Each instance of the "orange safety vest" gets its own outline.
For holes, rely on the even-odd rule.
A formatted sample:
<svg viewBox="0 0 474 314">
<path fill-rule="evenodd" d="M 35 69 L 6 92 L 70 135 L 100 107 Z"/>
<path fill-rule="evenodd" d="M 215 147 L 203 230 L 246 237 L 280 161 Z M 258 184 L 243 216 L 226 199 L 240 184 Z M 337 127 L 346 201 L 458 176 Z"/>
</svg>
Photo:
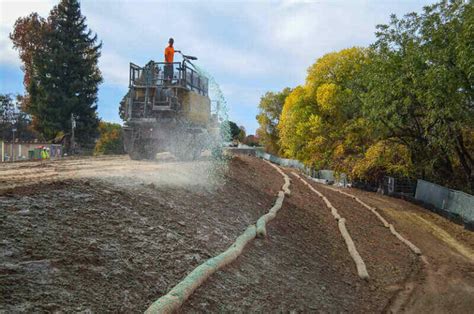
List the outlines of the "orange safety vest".
<svg viewBox="0 0 474 314">
<path fill-rule="evenodd" d="M 164 55 L 165 55 L 165 62 L 172 63 L 174 58 L 174 47 L 170 46 L 169 46 L 167 47 L 166 47 Z"/>
</svg>

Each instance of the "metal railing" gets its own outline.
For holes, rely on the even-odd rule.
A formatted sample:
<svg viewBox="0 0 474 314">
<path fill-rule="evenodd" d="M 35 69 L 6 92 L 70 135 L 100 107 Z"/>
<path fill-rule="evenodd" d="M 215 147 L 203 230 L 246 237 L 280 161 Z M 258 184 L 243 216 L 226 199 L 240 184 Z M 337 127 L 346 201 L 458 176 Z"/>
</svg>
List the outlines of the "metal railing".
<svg viewBox="0 0 474 314">
<path fill-rule="evenodd" d="M 193 69 L 185 62 L 177 62 L 171 63 L 150 61 L 144 68 L 130 62 L 129 79 L 129 87 L 148 87 L 159 86 L 182 87 L 196 92 L 207 97 L 208 93 L 208 79 Z"/>
</svg>

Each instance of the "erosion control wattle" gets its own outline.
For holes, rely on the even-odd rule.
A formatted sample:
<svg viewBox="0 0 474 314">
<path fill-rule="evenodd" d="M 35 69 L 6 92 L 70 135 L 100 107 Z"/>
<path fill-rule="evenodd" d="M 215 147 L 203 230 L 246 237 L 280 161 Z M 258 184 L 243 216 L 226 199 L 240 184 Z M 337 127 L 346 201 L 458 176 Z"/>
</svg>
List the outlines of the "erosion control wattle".
<svg viewBox="0 0 474 314">
<path fill-rule="evenodd" d="M 290 186 L 290 180 L 288 176 L 277 166 L 267 161 L 266 162 L 277 170 L 284 178 L 285 182 L 282 188 L 282 191 L 279 191 L 277 199 L 274 205 L 269 212 L 258 219 L 256 224 L 257 230 L 257 236 L 261 237 L 265 237 L 267 235 L 266 226 L 267 223 L 275 218 L 277 213 L 280 209 L 283 203 L 285 195 L 290 195 L 289 184 Z"/>
<path fill-rule="evenodd" d="M 395 236 L 403 243 L 410 248 L 410 250 L 414 253 L 418 255 L 421 255 L 422 253 L 420 249 L 408 240 L 404 238 L 401 234 L 396 231 L 393 225 L 388 223 L 377 211 L 376 208 L 370 206 L 355 196 L 351 194 L 341 191 L 340 190 L 335 188 L 327 187 L 327 188 L 342 194 L 351 198 L 366 208 L 370 211 L 381 221 L 384 226 L 385 227 L 389 229 L 391 233 Z"/>
<path fill-rule="evenodd" d="M 290 179 L 280 168 L 268 162 L 272 166 L 283 176 L 285 182 L 282 187 L 282 191 L 278 191 L 278 196 L 274 205 L 269 212 L 258 219 L 256 225 L 252 224 L 244 231 L 226 251 L 208 260 L 196 268 L 166 294 L 153 303 L 144 313 L 172 313 L 176 312 L 198 287 L 199 287 L 214 273 L 237 259 L 241 254 L 246 245 L 256 238 L 257 234 L 264 236 L 267 234 L 266 228 L 266 224 L 273 219 L 283 203 L 285 195 L 289 195 Z"/>
<path fill-rule="evenodd" d="M 369 280 L 369 275 L 367 271 L 365 263 L 358 252 L 352 239 L 345 225 L 345 219 L 340 216 L 337 210 L 323 194 L 318 191 L 295 172 L 292 172 L 293 175 L 301 180 L 306 186 L 320 197 L 322 198 L 328 208 L 331 209 L 331 212 L 335 219 L 337 220 L 339 229 L 348 249 L 350 255 L 355 262 L 358 275 L 361 279 Z"/>
<path fill-rule="evenodd" d="M 239 236 L 231 246 L 225 251 L 217 256 L 207 260 L 207 261 L 196 268 L 179 283 L 167 294 L 156 301 L 147 309 L 145 313 L 172 313 L 179 309 L 186 300 L 190 297 L 192 293 L 214 273 L 228 264 L 232 262 L 239 256 L 246 245 L 256 237 L 256 229 L 255 225 L 252 225 L 247 228 L 243 234 Z"/>
</svg>

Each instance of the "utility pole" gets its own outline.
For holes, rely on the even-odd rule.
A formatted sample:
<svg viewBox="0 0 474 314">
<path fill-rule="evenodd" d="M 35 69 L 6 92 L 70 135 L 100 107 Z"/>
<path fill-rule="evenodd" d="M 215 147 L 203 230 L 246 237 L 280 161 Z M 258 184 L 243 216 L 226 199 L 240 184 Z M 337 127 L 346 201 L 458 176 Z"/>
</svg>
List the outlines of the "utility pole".
<svg viewBox="0 0 474 314">
<path fill-rule="evenodd" d="M 75 154 L 75 134 L 76 122 L 75 117 L 73 113 L 71 113 L 71 150 L 72 154 Z"/>
<path fill-rule="evenodd" d="M 12 162 L 15 161 L 14 152 L 14 148 L 15 136 L 15 132 L 18 130 L 15 128 L 16 127 L 12 128 L 12 135 L 11 152 L 11 160 Z"/>
</svg>

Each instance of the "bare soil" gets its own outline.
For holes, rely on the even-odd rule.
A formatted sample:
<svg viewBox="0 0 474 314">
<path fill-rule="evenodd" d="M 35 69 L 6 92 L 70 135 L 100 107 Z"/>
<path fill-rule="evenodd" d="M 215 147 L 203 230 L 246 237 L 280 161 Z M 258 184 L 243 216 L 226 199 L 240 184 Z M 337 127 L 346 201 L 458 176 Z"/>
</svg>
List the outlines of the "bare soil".
<svg viewBox="0 0 474 314">
<path fill-rule="evenodd" d="M 51 162 L 6 164 L 0 166 L 0 312 L 142 312 L 154 301 L 167 292 L 200 263 L 226 249 L 243 230 L 271 207 L 283 183 L 281 175 L 265 162 L 251 157 L 235 157 L 224 167 L 205 160 L 190 163 L 129 161 L 127 157 L 111 157 L 72 159 Z M 351 199 L 314 183 L 315 188 L 324 193 L 347 221 L 347 227 L 368 269 L 370 281 L 360 280 L 334 219 L 321 199 L 290 174 L 292 193 L 268 228 L 268 238 L 255 240 L 234 263 L 212 276 L 184 305 L 181 312 L 373 312 L 396 311 L 419 312 L 470 312 L 474 306 L 474 234 L 420 207 L 398 200 L 356 190 L 348 190 L 377 208 L 405 236 L 420 247 L 428 261 L 426 265 L 382 226 L 374 215 Z"/>
<path fill-rule="evenodd" d="M 15 178 L 17 187 L 1 190 L 0 195 L 1 247 L 0 266 L 0 310 L 8 312 L 16 311 L 37 312 L 65 311 L 122 312 L 142 312 L 156 299 L 165 293 L 201 262 L 225 249 L 248 225 L 252 223 L 270 207 L 283 181 L 272 167 L 259 160 L 248 163 L 240 159 L 234 159 L 219 186 L 189 184 L 163 185 L 159 183 L 115 184 L 114 181 L 129 179 L 122 173 L 117 173 L 113 179 L 96 177 L 86 178 L 79 168 L 78 179 L 69 179 L 43 184 L 21 186 L 21 178 Z M 167 164 L 167 168 L 177 167 L 173 172 L 178 172 L 184 165 Z M 144 163 L 143 168 L 134 171 L 148 170 L 150 163 Z"/>
<path fill-rule="evenodd" d="M 363 191 L 352 189 L 351 192 L 372 206 L 376 206 L 385 217 L 403 234 L 413 242 L 422 250 L 425 262 L 421 270 L 407 280 L 404 289 L 394 297 L 392 305 L 393 310 L 411 313 L 472 313 L 474 306 L 474 233 L 428 210 L 403 200 Z"/>
<path fill-rule="evenodd" d="M 268 227 L 268 239 L 255 241 L 237 262 L 229 266 L 226 270 L 215 275 L 194 294 L 184 308 L 183 312 L 203 311 L 220 312 L 248 311 L 265 312 L 317 311 L 328 312 L 380 312 L 385 310 L 395 292 L 401 289 L 405 278 L 418 269 L 416 257 L 375 220 L 359 208 L 352 208 L 352 200 L 341 198 L 336 195 L 327 196 L 342 216 L 347 219 L 347 226 L 362 257 L 366 263 L 371 278 L 368 283 L 360 279 L 332 214 L 320 198 L 291 175 L 292 181 L 290 188 L 292 193 L 275 219 Z M 226 300 L 222 300 L 222 293 L 226 293 Z M 326 190 L 316 188 L 326 194 Z"/>
</svg>

